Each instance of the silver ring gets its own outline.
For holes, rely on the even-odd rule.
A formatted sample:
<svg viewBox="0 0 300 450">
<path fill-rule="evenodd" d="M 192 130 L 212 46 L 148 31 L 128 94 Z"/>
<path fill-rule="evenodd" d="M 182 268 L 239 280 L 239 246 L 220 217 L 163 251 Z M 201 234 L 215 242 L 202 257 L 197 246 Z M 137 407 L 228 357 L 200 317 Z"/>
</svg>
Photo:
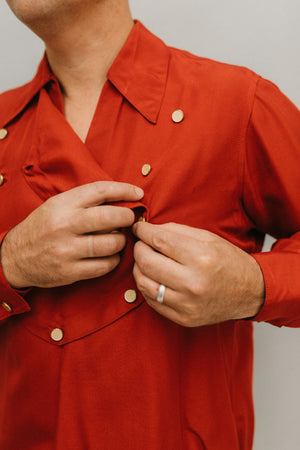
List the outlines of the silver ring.
<svg viewBox="0 0 300 450">
<path fill-rule="evenodd" d="M 156 299 L 158 302 L 163 303 L 166 287 L 165 285 L 161 284 L 160 284 L 158 292 Z"/>
</svg>

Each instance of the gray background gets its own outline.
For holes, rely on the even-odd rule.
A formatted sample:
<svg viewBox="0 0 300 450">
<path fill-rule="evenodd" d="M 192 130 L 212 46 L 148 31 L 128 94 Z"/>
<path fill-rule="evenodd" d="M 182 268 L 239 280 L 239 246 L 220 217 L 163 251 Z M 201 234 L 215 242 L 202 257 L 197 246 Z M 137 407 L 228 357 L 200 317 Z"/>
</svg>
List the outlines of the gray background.
<svg viewBox="0 0 300 450">
<path fill-rule="evenodd" d="M 171 45 L 185 49 L 197 54 L 226 62 L 247 66 L 276 83 L 287 96 L 299 107 L 300 103 L 300 7 L 299 0 L 228 0 L 224 2 L 220 0 L 130 0 L 133 16 L 142 20 L 145 25 Z M 256 419 L 255 450 L 300 450 L 300 333 L 297 329 L 277 328 L 264 324 L 256 324 L 255 329 L 255 359 L 254 390 L 256 410 Z M 43 43 L 16 20 L 3 0 L 0 4 L 0 28 L 1 50 L 0 92 L 23 83 L 32 77 L 43 52 Z"/>
</svg>

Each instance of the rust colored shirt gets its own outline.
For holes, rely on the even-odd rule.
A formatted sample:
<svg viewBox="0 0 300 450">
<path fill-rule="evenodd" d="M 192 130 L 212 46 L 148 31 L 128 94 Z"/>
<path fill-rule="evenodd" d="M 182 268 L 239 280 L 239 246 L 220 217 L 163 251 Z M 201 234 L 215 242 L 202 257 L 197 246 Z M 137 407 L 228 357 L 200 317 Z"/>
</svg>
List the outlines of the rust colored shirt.
<svg viewBox="0 0 300 450">
<path fill-rule="evenodd" d="M 266 284 L 265 306 L 254 320 L 268 322 L 278 326 L 300 326 L 300 206 L 300 112 L 273 84 L 247 69 L 219 63 L 168 47 L 137 21 L 125 44 L 110 69 L 85 143 L 81 142 L 64 118 L 62 98 L 58 83 L 44 58 L 34 79 L 27 85 L 0 95 L 0 128 L 7 130 L 0 133 L 0 171 L 3 177 L 0 189 L 1 218 L 0 229 L 1 237 L 49 197 L 78 185 L 98 180 L 113 180 L 137 184 L 146 191 L 141 203 L 123 203 L 152 223 L 159 224 L 171 221 L 209 230 L 218 234 L 253 255 L 261 266 Z M 118 268 L 104 277 L 63 287 L 50 289 L 33 288 L 25 293 L 12 290 L 1 273 L 0 305 L 0 450 L 199 450 L 251 450 L 253 437 L 252 368 L 253 359 L 252 320 L 230 321 L 212 326 L 191 329 L 176 325 L 150 309 L 137 290 L 132 274 L 134 238 L 127 229 L 128 240 Z M 279 241 L 270 253 L 260 254 L 265 233 L 275 236 Z M 125 298 L 128 290 L 136 291 L 136 300 L 128 304 Z M 172 113 L 180 108 L 184 120 L 173 122 Z M 143 164 L 149 164 L 152 170 L 146 177 L 142 173 Z"/>
</svg>

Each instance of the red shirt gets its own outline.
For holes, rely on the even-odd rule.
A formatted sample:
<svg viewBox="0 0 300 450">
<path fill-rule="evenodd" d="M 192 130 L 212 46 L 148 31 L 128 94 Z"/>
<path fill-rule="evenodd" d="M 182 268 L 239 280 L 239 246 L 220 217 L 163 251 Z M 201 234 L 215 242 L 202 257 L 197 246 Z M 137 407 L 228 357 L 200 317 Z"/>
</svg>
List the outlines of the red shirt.
<svg viewBox="0 0 300 450">
<path fill-rule="evenodd" d="M 62 99 L 58 83 L 44 58 L 33 82 L 0 96 L 0 126 L 6 129 L 0 133 L 0 170 L 4 181 L 0 188 L 1 216 L 0 232 L 2 236 L 49 197 L 74 186 L 98 180 L 114 180 L 137 184 L 145 190 L 144 202 L 136 204 L 123 203 L 153 223 L 175 222 L 209 230 L 225 238 L 254 256 L 262 268 L 266 285 L 266 303 L 255 320 L 269 322 L 279 326 L 300 326 L 300 234 L 300 185 L 299 168 L 300 146 L 300 114 L 296 107 L 272 84 L 246 69 L 219 63 L 168 47 L 137 22 L 126 42 L 110 69 L 85 143 L 81 142 L 64 118 Z M 128 304 L 127 290 L 137 290 L 132 274 L 134 240 L 128 229 L 128 241 L 118 268 L 104 277 L 59 288 L 47 289 L 33 288 L 25 294 L 11 289 L 1 273 L 0 380 L 0 450 L 42 450 L 111 449 L 142 450 L 251 449 L 253 436 L 252 372 L 253 355 L 252 322 L 234 320 L 212 326 L 189 329 L 172 323 L 149 308 L 138 291 L 136 301 Z M 265 232 L 280 239 L 271 253 L 260 254 Z M 181 122 L 172 121 L 172 113 L 180 108 L 185 116 Z M 151 170 L 147 177 L 142 174 L 143 164 L 150 164 Z"/>
</svg>

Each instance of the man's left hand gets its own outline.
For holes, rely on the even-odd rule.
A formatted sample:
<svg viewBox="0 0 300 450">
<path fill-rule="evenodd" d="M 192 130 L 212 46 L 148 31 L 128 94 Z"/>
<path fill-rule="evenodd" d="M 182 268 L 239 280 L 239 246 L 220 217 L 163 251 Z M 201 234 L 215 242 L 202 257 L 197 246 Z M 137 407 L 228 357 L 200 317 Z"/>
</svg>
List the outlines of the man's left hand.
<svg viewBox="0 0 300 450">
<path fill-rule="evenodd" d="M 256 316 L 264 303 L 265 289 L 263 276 L 259 266 L 255 259 L 247 253 L 219 236 L 208 231 L 172 223 L 161 225 L 155 225 L 145 222 L 138 222 L 133 227 L 134 234 L 140 239 L 135 245 L 134 253 L 135 263 L 133 272 L 138 287 L 148 304 L 159 313 L 171 320 L 185 327 L 195 327 L 213 324 L 233 319 L 241 319 Z M 167 286 L 162 303 L 156 300 L 160 284 Z"/>
</svg>

